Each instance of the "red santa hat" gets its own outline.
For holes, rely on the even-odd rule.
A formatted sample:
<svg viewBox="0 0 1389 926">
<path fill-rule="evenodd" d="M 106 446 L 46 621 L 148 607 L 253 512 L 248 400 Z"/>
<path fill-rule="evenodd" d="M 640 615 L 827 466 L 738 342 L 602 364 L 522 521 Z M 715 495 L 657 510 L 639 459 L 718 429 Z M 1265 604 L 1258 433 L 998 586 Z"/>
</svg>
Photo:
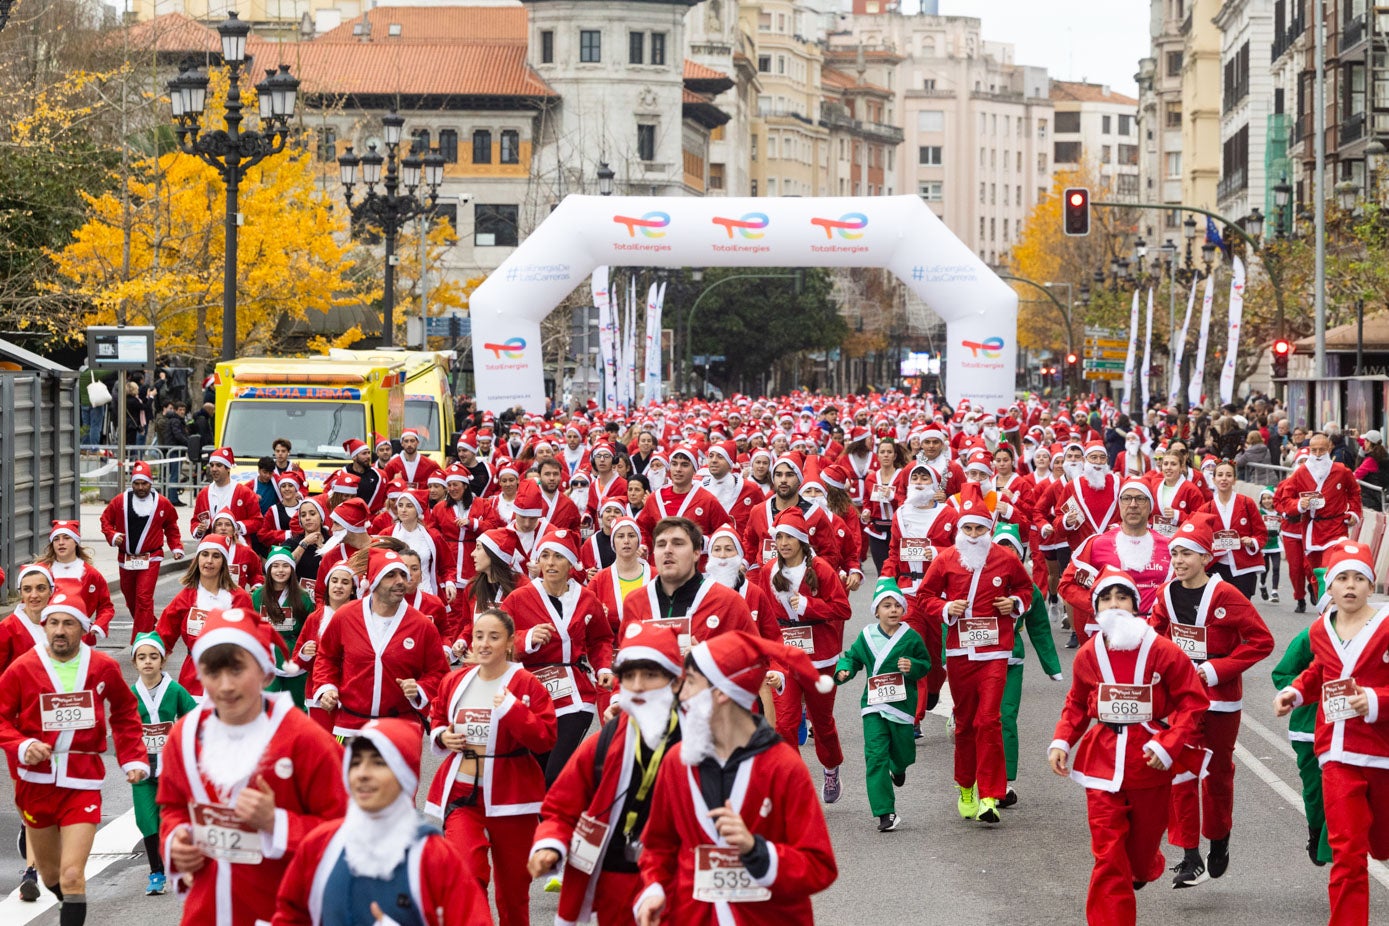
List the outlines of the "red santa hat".
<svg viewBox="0 0 1389 926">
<path fill-rule="evenodd" d="M 630 527 L 637 535 L 639 540 L 641 536 L 641 530 L 637 521 L 631 515 L 625 515 L 615 520 L 611 527 L 611 535 L 615 536 L 618 530 L 623 527 Z"/>
<path fill-rule="evenodd" d="M 340 469 L 332 478 L 330 492 L 334 494 L 349 496 L 355 495 L 360 484 L 360 477 L 353 473 Z"/>
<path fill-rule="evenodd" d="M 793 505 L 776 516 L 772 530 L 773 537 L 779 534 L 784 534 L 794 537 L 804 543 L 810 544 L 809 529 L 804 515 L 799 507 Z"/>
<path fill-rule="evenodd" d="M 823 485 L 843 490 L 847 489 L 851 477 L 848 471 L 840 463 L 835 463 L 822 469 L 820 476 L 820 480 Z"/>
<path fill-rule="evenodd" d="M 296 510 L 296 514 L 306 506 L 312 506 L 317 510 L 320 520 L 326 522 L 327 518 L 327 509 L 324 496 L 319 495 L 303 498 L 300 502 Z"/>
<path fill-rule="evenodd" d="M 50 532 L 49 539 L 51 541 L 59 536 L 68 536 L 76 542 L 81 544 L 81 528 L 79 520 L 53 520 Z"/>
<path fill-rule="evenodd" d="M 213 451 L 208 458 L 208 464 L 214 463 L 222 465 L 230 469 L 235 466 L 235 456 L 233 450 L 229 447 L 222 447 Z"/>
<path fill-rule="evenodd" d="M 132 468 L 130 479 L 131 483 L 139 481 L 144 481 L 153 484 L 152 471 L 150 465 L 145 460 L 141 460 L 135 462 Z"/>
<path fill-rule="evenodd" d="M 531 480 L 522 480 L 512 504 L 515 515 L 526 517 L 539 517 L 546 511 L 542 492 L 538 484 Z"/>
<path fill-rule="evenodd" d="M 1103 442 L 1099 440 L 1091 440 L 1084 443 L 1083 448 L 1084 454 L 1087 458 L 1091 453 L 1096 452 L 1105 453 L 1107 458 L 1107 451 Z"/>
<path fill-rule="evenodd" d="M 414 505 L 416 509 L 418 517 L 423 518 L 428 508 L 428 489 L 411 490 L 407 489 L 400 494 L 400 497 L 409 499 Z"/>
<path fill-rule="evenodd" d="M 994 471 L 992 458 L 986 449 L 976 448 L 969 453 L 964 467 L 966 472 L 975 471 L 992 475 Z"/>
<path fill-rule="evenodd" d="M 709 449 L 709 453 L 711 456 L 716 454 L 722 457 L 731 465 L 736 465 L 738 461 L 738 453 L 736 441 L 732 440 L 725 440 L 720 442 L 712 444 Z"/>
<path fill-rule="evenodd" d="M 350 459 L 354 459 L 361 452 L 369 449 L 367 445 L 363 440 L 356 438 L 349 438 L 343 442 L 342 446 Z"/>
<path fill-rule="evenodd" d="M 683 662 L 680 652 L 679 636 L 670 629 L 650 622 L 635 622 L 629 625 L 612 662 L 613 671 L 620 674 L 622 667 L 629 662 L 642 661 L 654 663 L 676 678 L 682 676 Z"/>
<path fill-rule="evenodd" d="M 372 744 L 395 776 L 402 790 L 413 799 L 419 785 L 422 751 L 422 741 L 418 726 L 414 723 L 405 719 L 388 717 L 370 720 L 355 733 L 354 739 L 367 741 Z M 346 784 L 352 759 L 353 747 L 350 742 L 343 751 L 343 777 Z"/>
<path fill-rule="evenodd" d="M 683 456 L 689 460 L 692 466 L 698 466 L 698 456 L 695 450 L 689 446 L 685 445 L 681 445 L 671 450 L 668 455 L 668 459 L 671 460 L 678 456 Z"/>
<path fill-rule="evenodd" d="M 387 436 L 378 434 L 374 434 L 374 449 L 378 450 L 383 447 L 393 447 L 391 439 Z"/>
<path fill-rule="evenodd" d="M 195 554 L 210 550 L 221 554 L 226 562 L 232 562 L 233 540 L 222 535 L 213 533 L 208 533 L 201 538 L 196 549 Z"/>
<path fill-rule="evenodd" d="M 872 434 L 867 427 L 855 424 L 850 427 L 847 431 L 845 437 L 846 444 L 853 444 L 858 442 L 867 440 Z"/>
<path fill-rule="evenodd" d="M 580 564 L 579 542 L 580 538 L 578 532 L 561 528 L 550 528 L 541 538 L 534 551 L 534 555 L 537 559 L 542 551 L 550 550 L 559 554 L 569 561 L 572 567 L 577 568 Z"/>
<path fill-rule="evenodd" d="M 285 483 L 293 484 L 298 492 L 304 491 L 304 483 L 301 471 L 293 470 L 287 470 L 277 476 L 275 481 L 277 488 L 282 487 Z"/>
<path fill-rule="evenodd" d="M 16 585 L 22 585 L 23 581 L 26 576 L 31 574 L 42 575 L 46 580 L 51 589 L 56 585 L 54 578 L 49 568 L 43 564 L 31 563 L 21 567 L 17 575 L 16 581 Z M 3 574 L 0 574 L 0 585 L 3 585 Z"/>
<path fill-rule="evenodd" d="M 212 610 L 205 620 L 204 626 L 192 649 L 192 656 L 195 662 L 212 647 L 224 644 L 232 644 L 240 647 L 249 653 L 264 672 L 275 672 L 274 652 L 278 635 L 271 625 L 260 618 L 254 611 L 232 608 Z"/>
<path fill-rule="evenodd" d="M 478 433 L 476 428 L 471 428 L 460 434 L 456 446 L 460 450 L 467 450 L 473 453 L 477 453 L 477 447 Z"/>
<path fill-rule="evenodd" d="M 1147 497 L 1151 505 L 1155 505 L 1155 500 L 1151 489 L 1147 483 L 1139 479 L 1130 479 L 1121 485 L 1119 493 L 1120 498 L 1126 491 L 1131 491 L 1140 493 Z"/>
<path fill-rule="evenodd" d="M 344 501 L 334 508 L 331 516 L 331 520 L 350 533 L 366 533 L 368 523 L 371 517 L 369 508 L 363 500 L 354 497 Z"/>
<path fill-rule="evenodd" d="M 509 568 L 516 569 L 519 547 L 519 539 L 515 532 L 507 528 L 494 528 L 483 532 L 478 539 L 478 543 L 486 549 L 490 557 Z"/>
<path fill-rule="evenodd" d="M 1324 557 L 1326 563 L 1325 580 L 1328 586 L 1337 575 L 1346 572 L 1353 572 L 1362 575 L 1373 585 L 1376 581 L 1373 565 L 1371 548 L 1364 544 L 1351 541 L 1344 541 L 1328 550 Z"/>
<path fill-rule="evenodd" d="M 716 635 L 690 649 L 690 656 L 697 670 L 708 679 L 711 685 L 725 694 L 744 709 L 751 709 L 773 664 L 792 675 L 803 685 L 824 694 L 834 689 L 832 677 L 820 675 L 809 658 L 802 650 L 741 631 Z"/>
<path fill-rule="evenodd" d="M 384 578 L 391 572 L 400 572 L 409 578 L 409 569 L 396 552 L 391 550 L 377 549 L 372 549 L 369 553 L 366 577 L 367 581 L 367 593 L 373 592 Z"/>
<path fill-rule="evenodd" d="M 1212 554 L 1213 542 L 1213 534 L 1211 528 L 1204 523 L 1193 520 L 1182 524 L 1168 543 L 1169 548 L 1180 547 L 1204 554 Z"/>
<path fill-rule="evenodd" d="M 505 457 L 501 457 L 495 461 L 497 478 L 499 479 L 504 475 L 508 475 L 515 476 L 519 478 L 520 472 L 515 462 L 509 458 Z"/>
<path fill-rule="evenodd" d="M 388 483 L 387 494 L 387 501 L 393 501 L 397 499 L 408 491 L 407 485 L 403 478 L 397 476 Z"/>
<path fill-rule="evenodd" d="M 445 484 L 453 482 L 471 483 L 471 473 L 461 464 L 456 462 L 450 464 L 445 471 L 444 480 Z"/>
<path fill-rule="evenodd" d="M 411 427 L 412 428 L 405 428 L 402 432 L 400 438 L 402 441 L 408 438 L 413 438 L 418 442 L 420 438 L 419 432 L 415 428 Z"/>
<path fill-rule="evenodd" d="M 967 482 L 962 486 L 959 496 L 959 508 L 961 513 L 957 521 L 958 525 L 973 524 L 980 525 L 990 529 L 994 526 L 994 519 L 992 514 L 988 509 L 980 486 L 976 483 Z"/>
<path fill-rule="evenodd" d="M 90 615 L 94 608 L 94 603 L 83 593 L 61 593 L 55 594 L 41 612 L 41 622 L 47 620 L 50 615 L 57 614 L 64 614 L 76 617 L 85 632 L 91 630 L 92 622 Z"/>
<path fill-rule="evenodd" d="M 1091 591 L 1091 599 L 1092 607 L 1098 610 L 1098 601 L 1104 589 L 1118 585 L 1127 589 L 1133 597 L 1135 602 L 1140 600 L 1139 592 L 1136 584 L 1130 575 L 1125 571 L 1111 565 L 1105 565 L 1092 584 Z"/>
<path fill-rule="evenodd" d="M 804 455 L 797 451 L 793 451 L 785 454 L 776 459 L 772 467 L 773 471 L 778 467 L 784 464 L 790 467 L 796 475 L 798 482 L 804 481 L 804 473 L 805 459 Z"/>
<path fill-rule="evenodd" d="M 732 528 L 728 526 L 723 526 L 713 532 L 709 539 L 711 548 L 716 541 L 720 538 L 727 538 L 732 542 L 740 560 L 746 561 L 746 557 L 741 539 L 736 531 Z"/>
<path fill-rule="evenodd" d="M 244 527 L 231 510 L 227 508 L 223 508 L 213 513 L 210 523 L 214 528 L 217 521 L 224 520 L 231 523 L 238 537 L 244 535 Z"/>
</svg>

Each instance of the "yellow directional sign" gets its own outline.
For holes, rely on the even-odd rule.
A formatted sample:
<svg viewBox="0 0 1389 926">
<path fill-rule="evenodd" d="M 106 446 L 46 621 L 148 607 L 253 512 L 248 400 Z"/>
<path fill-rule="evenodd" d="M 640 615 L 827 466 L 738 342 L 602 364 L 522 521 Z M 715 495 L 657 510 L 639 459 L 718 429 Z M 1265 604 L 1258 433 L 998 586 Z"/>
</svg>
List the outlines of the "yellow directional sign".
<svg viewBox="0 0 1389 926">
<path fill-rule="evenodd" d="M 1088 359 L 1094 359 L 1117 360 L 1123 361 L 1127 360 L 1128 353 L 1126 349 L 1119 350 L 1111 349 L 1099 349 L 1091 348 L 1086 351 L 1085 357 Z"/>
<path fill-rule="evenodd" d="M 1113 348 L 1127 350 L 1128 346 L 1128 340 L 1105 339 L 1089 338 L 1085 341 L 1087 347 Z"/>
<path fill-rule="evenodd" d="M 1106 370 L 1102 371 L 1086 370 L 1083 377 L 1088 380 L 1096 380 L 1119 381 L 1123 379 L 1124 375 L 1123 371 L 1110 371 Z"/>
</svg>

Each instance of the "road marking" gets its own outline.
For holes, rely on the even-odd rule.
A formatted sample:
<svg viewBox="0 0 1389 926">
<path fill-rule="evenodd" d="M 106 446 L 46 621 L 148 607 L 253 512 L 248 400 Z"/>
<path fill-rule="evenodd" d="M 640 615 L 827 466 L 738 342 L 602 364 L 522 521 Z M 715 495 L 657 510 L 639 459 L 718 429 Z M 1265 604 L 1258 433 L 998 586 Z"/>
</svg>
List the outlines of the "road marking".
<svg viewBox="0 0 1389 926">
<path fill-rule="evenodd" d="M 1301 793 L 1288 785 L 1272 770 L 1241 744 L 1236 743 L 1234 755 L 1280 796 L 1297 810 L 1300 815 L 1304 813 L 1304 808 Z M 1367 859 L 1369 875 L 1386 888 L 1389 888 L 1389 867 L 1374 859 Z"/>
<path fill-rule="evenodd" d="M 1285 735 L 1280 735 L 1250 717 L 1247 712 L 1242 715 L 1241 725 L 1255 733 L 1273 746 L 1285 756 L 1296 760 L 1296 753 Z"/>
<path fill-rule="evenodd" d="M 142 840 L 132 809 L 112 819 L 98 830 L 85 870 L 85 876 L 89 882 L 103 870 L 118 861 L 132 858 L 131 847 Z M 40 898 L 32 903 L 21 901 L 17 889 L 0 901 L 0 922 L 10 926 L 23 926 L 57 905 L 57 899 L 44 888 Z"/>
</svg>

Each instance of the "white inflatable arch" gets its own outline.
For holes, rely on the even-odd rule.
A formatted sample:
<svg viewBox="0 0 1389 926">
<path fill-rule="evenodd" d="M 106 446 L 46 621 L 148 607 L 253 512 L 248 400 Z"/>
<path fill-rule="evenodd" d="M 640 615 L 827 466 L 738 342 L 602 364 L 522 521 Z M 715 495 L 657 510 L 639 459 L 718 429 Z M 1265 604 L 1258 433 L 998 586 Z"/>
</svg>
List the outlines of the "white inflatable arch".
<svg viewBox="0 0 1389 926">
<path fill-rule="evenodd" d="M 539 323 L 598 266 L 879 267 L 889 269 L 946 321 L 948 336 L 945 371 L 947 394 L 952 404 L 964 396 L 989 408 L 1008 406 L 1015 396 L 1017 296 L 915 196 L 828 198 L 605 197 L 570 195 L 472 294 L 470 307 L 478 407 L 498 412 L 518 404 L 532 412 L 544 411 L 543 363 Z"/>
</svg>

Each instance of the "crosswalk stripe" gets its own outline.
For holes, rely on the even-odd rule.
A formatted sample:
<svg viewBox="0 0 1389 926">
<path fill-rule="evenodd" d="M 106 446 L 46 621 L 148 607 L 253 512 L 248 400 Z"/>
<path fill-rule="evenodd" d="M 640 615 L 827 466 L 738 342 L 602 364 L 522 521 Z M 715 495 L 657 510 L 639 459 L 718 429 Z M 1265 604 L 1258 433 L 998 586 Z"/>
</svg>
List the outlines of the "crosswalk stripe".
<svg viewBox="0 0 1389 926">
<path fill-rule="evenodd" d="M 92 853 L 85 867 L 85 875 L 89 882 L 99 873 L 117 861 L 128 857 L 134 845 L 139 844 L 142 839 L 132 809 L 112 819 L 98 829 L 92 848 Z M 8 926 L 23 926 L 58 905 L 57 899 L 44 888 L 38 901 L 30 903 L 20 900 L 17 888 L 0 902 L 0 922 Z"/>
</svg>

